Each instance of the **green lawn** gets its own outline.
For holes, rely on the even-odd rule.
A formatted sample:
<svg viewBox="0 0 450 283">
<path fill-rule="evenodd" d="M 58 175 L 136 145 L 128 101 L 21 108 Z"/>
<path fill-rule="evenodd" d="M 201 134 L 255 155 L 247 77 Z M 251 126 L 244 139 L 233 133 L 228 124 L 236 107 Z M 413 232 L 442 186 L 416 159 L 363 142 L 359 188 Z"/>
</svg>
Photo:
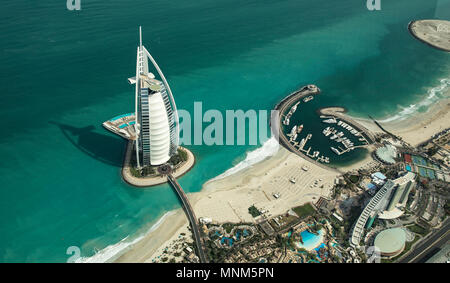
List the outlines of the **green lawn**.
<svg viewBox="0 0 450 283">
<path fill-rule="evenodd" d="M 248 212 L 253 216 L 251 217 L 256 217 L 262 214 L 260 212 L 255 206 L 252 206 L 248 208 Z"/>
<path fill-rule="evenodd" d="M 429 230 L 425 228 L 423 228 L 423 227 L 416 224 L 410 226 L 406 226 L 410 231 L 420 235 L 425 236 L 427 233 L 428 235 Z"/>
<path fill-rule="evenodd" d="M 355 175 L 350 175 L 349 178 L 352 183 L 356 184 L 359 180 L 359 176 Z"/>
<path fill-rule="evenodd" d="M 307 204 L 293 208 L 293 211 L 301 218 L 305 218 L 311 215 L 315 214 L 316 211 L 315 210 L 313 206 L 309 203 L 307 203 Z"/>
</svg>

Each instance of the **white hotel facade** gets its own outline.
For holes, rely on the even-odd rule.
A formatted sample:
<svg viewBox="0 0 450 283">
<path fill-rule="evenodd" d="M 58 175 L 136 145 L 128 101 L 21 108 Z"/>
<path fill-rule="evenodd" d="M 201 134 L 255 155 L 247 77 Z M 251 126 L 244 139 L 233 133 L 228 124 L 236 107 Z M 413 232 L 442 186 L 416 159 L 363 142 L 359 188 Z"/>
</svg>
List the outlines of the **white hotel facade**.
<svg viewBox="0 0 450 283">
<path fill-rule="evenodd" d="M 132 84 L 135 84 L 135 119 L 134 128 L 136 135 L 135 145 L 137 165 L 140 168 L 146 166 L 156 166 L 166 163 L 177 151 L 179 139 L 179 134 L 178 115 L 175 102 L 169 85 L 164 75 L 154 59 L 142 44 L 142 31 L 140 26 L 140 43 L 137 49 L 136 76 L 127 80 Z M 160 75 L 161 81 L 156 79 L 153 73 L 149 72 L 149 60 Z"/>
</svg>

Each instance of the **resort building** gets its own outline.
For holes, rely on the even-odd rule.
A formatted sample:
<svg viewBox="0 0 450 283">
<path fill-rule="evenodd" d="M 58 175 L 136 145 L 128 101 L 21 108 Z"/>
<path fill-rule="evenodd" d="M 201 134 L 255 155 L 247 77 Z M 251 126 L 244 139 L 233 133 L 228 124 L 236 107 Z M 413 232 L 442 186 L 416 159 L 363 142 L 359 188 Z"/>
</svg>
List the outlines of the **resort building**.
<svg viewBox="0 0 450 283">
<path fill-rule="evenodd" d="M 386 183 L 387 177 L 383 174 L 380 172 L 376 172 L 371 175 L 372 179 L 372 182 L 377 185 L 380 186 L 384 185 Z"/>
<path fill-rule="evenodd" d="M 359 246 L 365 230 L 365 228 L 370 228 L 370 226 L 366 227 L 366 224 L 370 217 L 369 223 L 372 224 L 375 219 L 380 208 L 384 207 L 386 200 L 386 196 L 390 194 L 392 190 L 395 186 L 395 184 L 392 180 L 388 180 L 384 186 L 380 189 L 370 201 L 364 209 L 353 228 L 352 234 L 350 239 L 351 245 L 355 246 Z"/>
<path fill-rule="evenodd" d="M 394 181 L 396 185 L 392 191 L 390 196 L 388 198 L 388 202 L 384 210 L 379 213 L 378 216 L 381 219 L 394 219 L 399 217 L 404 214 L 404 209 L 408 200 L 408 196 L 411 190 L 414 186 L 414 180 L 416 176 L 414 173 L 408 172 L 407 174 L 395 180 Z"/>
<path fill-rule="evenodd" d="M 135 84 L 135 112 L 118 116 L 104 123 L 103 126 L 109 130 L 127 139 L 134 141 L 137 167 L 154 166 L 161 165 L 169 161 L 170 157 L 176 154 L 179 141 L 179 133 L 178 116 L 175 102 L 170 87 L 158 65 L 148 51 L 142 44 L 142 31 L 140 27 L 140 43 L 137 49 L 136 76 L 128 79 L 129 84 Z M 160 80 L 156 79 L 154 74 L 149 71 L 149 60 L 160 76 Z"/>
<path fill-rule="evenodd" d="M 156 62 L 147 50 L 142 44 L 142 31 L 140 27 L 140 44 L 137 50 L 136 77 L 128 79 L 130 83 L 135 85 L 135 110 L 136 114 L 135 129 L 138 137 L 135 143 L 137 163 L 138 167 L 164 164 L 176 153 L 178 145 L 178 119 L 176 107 L 171 90 L 162 72 Z M 149 59 L 157 71 L 162 81 L 157 80 L 153 74 L 149 72 L 148 63 Z"/>
<path fill-rule="evenodd" d="M 416 174 L 409 172 L 407 174 L 394 180 L 388 180 L 369 202 L 359 217 L 353 229 L 350 241 L 352 246 L 359 246 L 365 230 L 370 228 L 377 217 L 381 219 L 392 219 L 400 217 L 404 212 L 409 193 L 412 188 Z"/>
</svg>

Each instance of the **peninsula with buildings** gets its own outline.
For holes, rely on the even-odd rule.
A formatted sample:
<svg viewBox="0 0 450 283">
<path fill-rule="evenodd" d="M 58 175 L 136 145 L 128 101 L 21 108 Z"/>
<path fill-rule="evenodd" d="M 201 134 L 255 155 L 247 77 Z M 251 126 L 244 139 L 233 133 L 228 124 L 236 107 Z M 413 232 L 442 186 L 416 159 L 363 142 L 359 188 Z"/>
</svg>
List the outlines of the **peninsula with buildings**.
<svg viewBox="0 0 450 283">
<path fill-rule="evenodd" d="M 450 127 L 436 133 L 427 140 L 416 139 L 420 143 L 411 144 L 400 136 L 387 130 L 389 126 L 383 125 L 375 120 L 359 120 L 346 115 L 342 108 L 331 107 L 319 110 L 317 115 L 321 115 L 328 133 L 336 135 L 336 131 L 330 131 L 332 126 L 344 128 L 361 140 L 362 145 L 372 147 L 370 154 L 362 161 L 349 167 L 333 168 L 305 153 L 292 137 L 298 131 L 279 132 L 281 148 L 274 156 L 248 169 L 230 176 L 209 181 L 200 192 L 188 196 L 198 218 L 205 253 L 210 262 L 239 263 L 300 263 L 317 262 L 360 263 L 373 261 L 374 246 L 378 262 L 422 262 L 431 249 L 445 247 L 450 237 L 448 216 L 450 212 L 448 204 L 450 176 Z M 192 229 L 183 218 L 181 212 L 177 212 L 128 252 L 118 258 L 117 262 L 129 262 L 145 257 L 145 262 L 201 262 L 195 251 L 196 245 L 192 238 Z M 316 86 L 308 85 L 284 99 L 286 113 L 281 110 L 279 118 L 281 125 L 298 102 L 319 92 Z M 167 229 L 171 231 L 170 239 L 154 245 L 149 244 L 149 239 L 165 234 Z M 443 120 L 431 119 L 427 127 L 436 129 Z M 346 154 L 343 146 L 341 154 Z M 143 247 L 148 248 L 143 255 Z"/>
</svg>

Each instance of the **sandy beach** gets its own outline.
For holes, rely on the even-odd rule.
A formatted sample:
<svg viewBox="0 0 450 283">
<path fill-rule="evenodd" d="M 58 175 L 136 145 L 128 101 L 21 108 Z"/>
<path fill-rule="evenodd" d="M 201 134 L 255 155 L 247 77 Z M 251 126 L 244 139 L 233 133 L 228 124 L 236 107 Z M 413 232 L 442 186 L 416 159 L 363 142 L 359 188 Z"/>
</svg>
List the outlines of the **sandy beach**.
<svg viewBox="0 0 450 283">
<path fill-rule="evenodd" d="M 442 99 L 438 101 L 425 112 L 421 113 L 417 112 L 413 115 L 403 120 L 397 120 L 386 122 L 378 121 L 385 129 L 400 137 L 414 147 L 427 140 L 433 135 L 445 129 L 450 127 L 450 99 Z M 359 118 L 353 118 L 362 124 L 370 130 L 374 132 L 382 132 L 371 120 Z"/>
<path fill-rule="evenodd" d="M 211 180 L 205 183 L 201 191 L 188 196 L 198 217 L 209 217 L 215 222 L 255 222 L 248 212 L 248 207 L 252 205 L 268 211 L 268 217 L 286 212 L 289 208 L 316 200 L 321 196 L 327 197 L 338 173 L 318 166 L 280 147 L 279 151 L 274 155 L 258 163 L 227 177 Z M 160 226 L 146 235 L 137 243 L 127 249 L 115 262 L 151 262 L 161 256 L 165 250 L 175 245 L 183 234 L 189 235 L 187 219 L 182 209 L 178 209 L 171 215 L 167 217 Z M 399 136 L 412 145 L 416 145 L 428 139 L 434 134 L 450 126 L 450 99 L 443 99 L 434 105 L 425 113 L 417 113 L 413 116 L 404 120 L 381 123 L 386 129 Z M 347 171 L 370 165 L 374 162 L 369 154 L 364 159 L 351 165 L 339 168 L 343 171 Z M 373 132 L 382 132 L 371 120 L 351 117 Z M 278 200 L 272 196 L 276 193 L 282 196 Z M 295 185 L 289 180 L 295 179 Z M 318 181 L 318 185 L 314 186 L 314 181 Z M 370 153 L 375 148 L 369 147 Z M 302 170 L 306 166 L 308 170 Z"/>
<path fill-rule="evenodd" d="M 402 137 L 406 141 L 412 145 L 415 146 L 429 139 L 433 135 L 449 127 L 450 127 L 450 99 L 445 99 L 439 101 L 430 108 L 430 110 L 424 113 L 420 113 L 408 119 L 403 123 L 400 122 L 387 124 L 388 130 L 392 130 L 396 134 Z"/>
<path fill-rule="evenodd" d="M 204 184 L 202 191 L 188 195 L 197 217 L 209 217 L 215 222 L 255 222 L 248 212 L 248 208 L 253 205 L 267 211 L 268 216 L 278 215 L 286 212 L 291 208 L 311 201 L 315 202 L 322 196 L 329 197 L 335 178 L 339 175 L 335 171 L 327 170 L 309 162 L 281 147 L 279 151 L 272 157 L 234 174 L 220 179 L 213 179 Z M 168 217 L 160 226 L 150 233 L 119 257 L 115 262 L 149 262 L 161 255 L 164 250 L 180 237 L 182 233 L 187 233 L 188 221 L 182 210 L 178 209 L 175 214 Z M 272 195 L 276 193 L 281 196 L 277 199 Z M 289 180 L 296 180 L 294 184 Z M 317 185 L 313 184 L 317 181 Z"/>
</svg>

